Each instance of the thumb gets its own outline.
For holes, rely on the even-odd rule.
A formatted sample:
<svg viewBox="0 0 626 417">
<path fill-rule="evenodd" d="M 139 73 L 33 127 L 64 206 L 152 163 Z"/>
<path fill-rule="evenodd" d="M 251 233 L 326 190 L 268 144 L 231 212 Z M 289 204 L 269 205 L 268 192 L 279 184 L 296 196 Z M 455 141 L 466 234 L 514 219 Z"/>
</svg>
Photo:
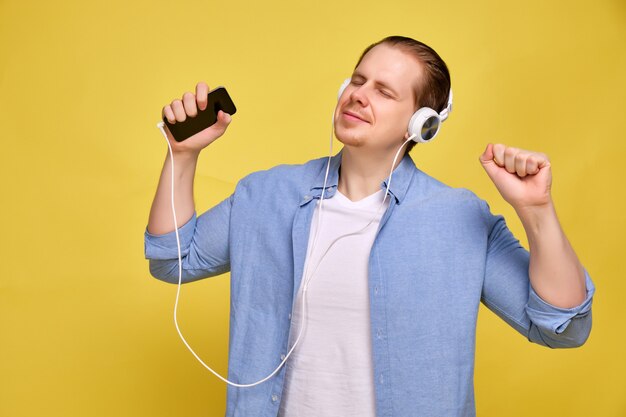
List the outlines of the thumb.
<svg viewBox="0 0 626 417">
<path fill-rule="evenodd" d="M 217 119 L 216 126 L 217 127 L 221 129 L 225 129 L 230 123 L 232 119 L 231 115 L 221 110 L 219 110 L 217 115 Z"/>
<path fill-rule="evenodd" d="M 479 160 L 489 177 L 493 179 L 497 173 L 501 169 L 496 163 L 494 159 L 493 144 L 489 143 L 486 148 L 482 155 L 480 155 Z"/>
</svg>

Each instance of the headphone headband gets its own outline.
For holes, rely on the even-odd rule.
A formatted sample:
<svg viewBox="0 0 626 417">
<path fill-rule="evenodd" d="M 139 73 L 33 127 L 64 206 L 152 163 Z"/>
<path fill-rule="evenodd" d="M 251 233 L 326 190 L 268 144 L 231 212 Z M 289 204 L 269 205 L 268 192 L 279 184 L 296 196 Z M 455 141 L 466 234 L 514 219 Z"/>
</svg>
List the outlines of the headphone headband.
<svg viewBox="0 0 626 417">
<path fill-rule="evenodd" d="M 448 101 L 447 105 L 445 109 L 441 111 L 440 115 L 441 119 L 442 122 L 446 120 L 449 116 L 449 115 L 452 111 L 453 99 L 453 95 L 452 90 L 450 87 Z"/>
</svg>

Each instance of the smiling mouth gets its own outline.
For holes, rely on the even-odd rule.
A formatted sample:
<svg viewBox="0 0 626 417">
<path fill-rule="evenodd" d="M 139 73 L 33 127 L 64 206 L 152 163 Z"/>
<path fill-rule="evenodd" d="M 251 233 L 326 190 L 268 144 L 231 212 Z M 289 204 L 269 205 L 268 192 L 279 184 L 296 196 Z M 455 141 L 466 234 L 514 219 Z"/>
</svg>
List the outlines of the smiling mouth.
<svg viewBox="0 0 626 417">
<path fill-rule="evenodd" d="M 369 122 L 357 114 L 349 111 L 344 111 L 343 114 L 344 118 L 351 121 L 357 121 L 366 123 L 370 123 Z"/>
</svg>

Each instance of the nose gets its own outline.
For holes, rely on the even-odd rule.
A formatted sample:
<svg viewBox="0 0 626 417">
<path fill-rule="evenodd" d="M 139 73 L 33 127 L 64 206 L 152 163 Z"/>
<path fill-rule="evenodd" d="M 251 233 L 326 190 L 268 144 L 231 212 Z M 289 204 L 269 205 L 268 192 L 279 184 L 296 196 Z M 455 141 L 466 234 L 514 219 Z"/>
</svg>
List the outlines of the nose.
<svg viewBox="0 0 626 417">
<path fill-rule="evenodd" d="M 367 106 L 369 103 L 367 88 L 365 84 L 357 86 L 355 85 L 350 93 L 350 101 L 357 102 L 363 106 Z"/>
</svg>

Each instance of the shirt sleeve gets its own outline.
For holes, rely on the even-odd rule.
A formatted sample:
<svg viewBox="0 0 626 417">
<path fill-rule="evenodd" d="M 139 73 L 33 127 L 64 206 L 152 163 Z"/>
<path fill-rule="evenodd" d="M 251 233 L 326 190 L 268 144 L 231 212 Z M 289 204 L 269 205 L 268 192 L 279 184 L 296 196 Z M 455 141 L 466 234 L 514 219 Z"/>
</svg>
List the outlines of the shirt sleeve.
<svg viewBox="0 0 626 417">
<path fill-rule="evenodd" d="M 190 220 L 178 229 L 179 235 L 182 264 L 182 282 L 188 282 L 224 273 L 230 270 L 229 241 L 230 215 L 233 196 L 231 196 L 198 217 L 195 212 Z M 177 240 L 175 231 L 160 235 L 150 234 L 146 228 L 144 235 L 144 246 L 145 258 L 149 260 L 150 273 L 156 278 L 171 283 L 177 283 L 179 277 Z"/>
<path fill-rule="evenodd" d="M 490 214 L 485 202 L 490 228 L 485 269 L 482 300 L 485 305 L 532 342 L 552 348 L 565 348 L 581 346 L 587 339 L 591 330 L 591 308 L 595 287 L 589 275 L 585 269 L 586 287 L 586 299 L 579 305 L 572 308 L 562 308 L 552 305 L 539 297 L 532 287 L 529 277 L 529 266 L 530 254 L 511 233 L 503 217 Z"/>
</svg>

